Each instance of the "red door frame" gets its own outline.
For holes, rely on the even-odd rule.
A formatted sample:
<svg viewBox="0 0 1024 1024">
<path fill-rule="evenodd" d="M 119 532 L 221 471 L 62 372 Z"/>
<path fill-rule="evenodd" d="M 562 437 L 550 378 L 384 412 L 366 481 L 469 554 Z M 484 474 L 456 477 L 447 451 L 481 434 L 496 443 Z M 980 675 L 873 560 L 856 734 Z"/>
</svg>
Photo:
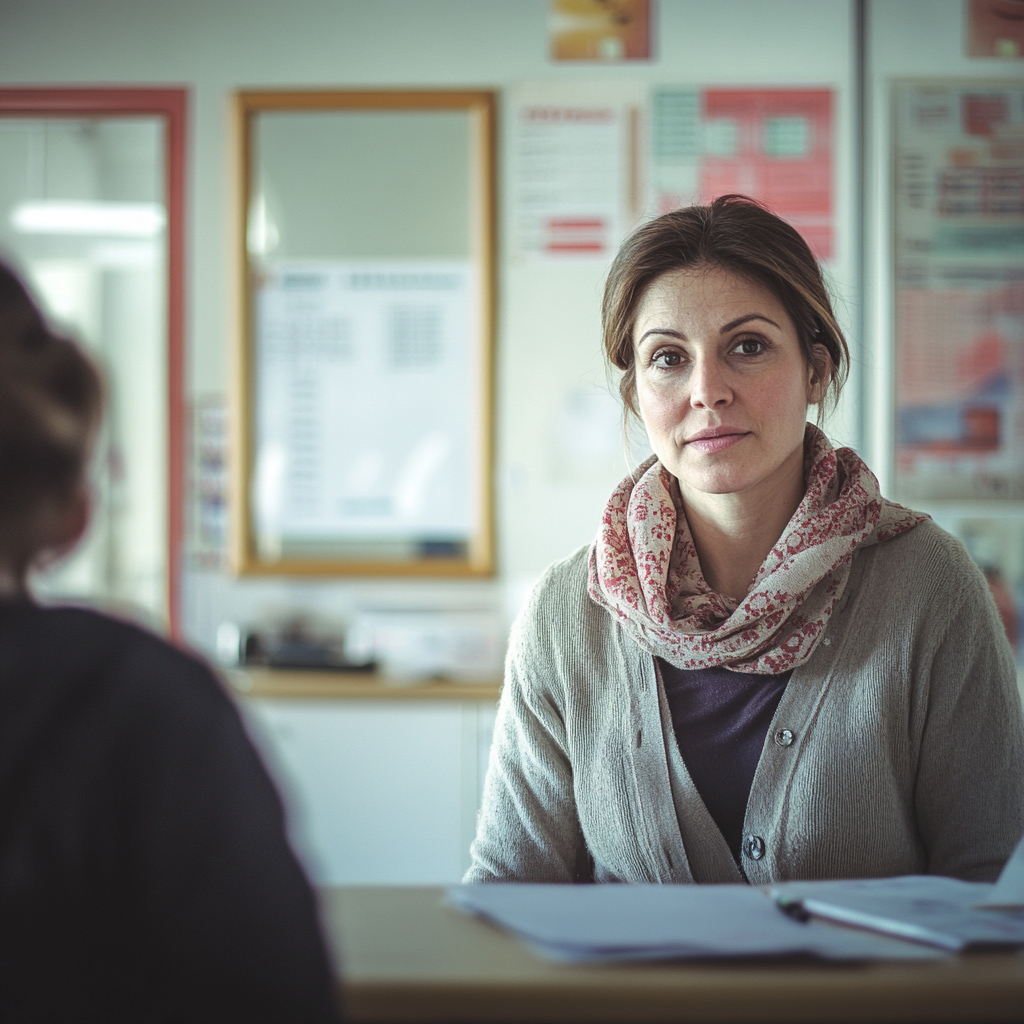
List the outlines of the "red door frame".
<svg viewBox="0 0 1024 1024">
<path fill-rule="evenodd" d="M 167 350 L 168 414 L 167 602 L 170 634 L 177 641 L 181 641 L 181 564 L 184 529 L 184 468 L 186 439 L 184 393 L 184 221 L 187 107 L 188 96 L 185 88 L 104 88 L 63 86 L 51 88 L 0 88 L 0 116 L 51 117 L 79 117 L 155 115 L 165 119 L 167 142 L 165 160 L 168 243 L 167 287 L 168 317 Z"/>
</svg>

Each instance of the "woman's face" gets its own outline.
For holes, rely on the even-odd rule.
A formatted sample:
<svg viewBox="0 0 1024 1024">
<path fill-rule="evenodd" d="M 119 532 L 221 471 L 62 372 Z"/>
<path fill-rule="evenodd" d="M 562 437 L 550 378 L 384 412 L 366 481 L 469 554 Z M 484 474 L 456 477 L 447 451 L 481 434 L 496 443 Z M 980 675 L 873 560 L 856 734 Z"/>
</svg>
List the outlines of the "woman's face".
<svg viewBox="0 0 1024 1024">
<path fill-rule="evenodd" d="M 695 491 L 711 494 L 757 493 L 802 477 L 803 440 L 808 404 L 820 400 L 827 380 L 819 384 L 804 357 L 793 322 L 773 293 L 752 281 L 721 268 L 695 268 L 666 273 L 651 283 L 640 304 L 634 334 L 638 404 L 651 444 L 663 465 L 678 478 L 683 496 Z"/>
</svg>

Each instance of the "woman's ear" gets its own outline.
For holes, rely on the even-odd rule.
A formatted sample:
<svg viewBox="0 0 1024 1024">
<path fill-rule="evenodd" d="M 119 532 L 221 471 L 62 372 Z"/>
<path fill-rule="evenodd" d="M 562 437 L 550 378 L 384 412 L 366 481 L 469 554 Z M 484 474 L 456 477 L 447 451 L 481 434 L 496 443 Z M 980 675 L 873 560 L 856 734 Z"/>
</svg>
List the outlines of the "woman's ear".
<svg viewBox="0 0 1024 1024">
<path fill-rule="evenodd" d="M 809 405 L 817 405 L 823 402 L 831 379 L 832 371 L 832 365 L 831 358 L 826 347 L 820 343 L 812 346 L 810 359 L 808 365 L 808 377 L 807 400 Z"/>
</svg>

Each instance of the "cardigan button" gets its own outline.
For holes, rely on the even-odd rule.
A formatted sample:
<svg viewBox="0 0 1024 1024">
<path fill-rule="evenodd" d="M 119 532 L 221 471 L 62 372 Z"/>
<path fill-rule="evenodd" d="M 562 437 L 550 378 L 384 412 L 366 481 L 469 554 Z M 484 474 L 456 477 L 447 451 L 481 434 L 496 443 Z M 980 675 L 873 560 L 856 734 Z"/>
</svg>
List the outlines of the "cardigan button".
<svg viewBox="0 0 1024 1024">
<path fill-rule="evenodd" d="M 762 837 L 755 835 L 747 835 L 744 840 L 744 851 L 749 858 L 755 861 L 762 859 L 766 851 L 765 841 Z"/>
<path fill-rule="evenodd" d="M 774 735 L 774 742 L 781 747 L 787 747 L 791 746 L 794 740 L 794 735 L 792 731 L 788 729 L 780 729 Z"/>
</svg>

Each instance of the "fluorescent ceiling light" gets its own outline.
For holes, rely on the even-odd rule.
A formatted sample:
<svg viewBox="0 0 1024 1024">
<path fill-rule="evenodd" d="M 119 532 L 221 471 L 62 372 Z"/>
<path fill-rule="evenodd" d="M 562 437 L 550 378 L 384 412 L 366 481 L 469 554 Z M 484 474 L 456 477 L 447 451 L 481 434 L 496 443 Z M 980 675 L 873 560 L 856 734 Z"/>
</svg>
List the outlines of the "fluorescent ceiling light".
<svg viewBox="0 0 1024 1024">
<path fill-rule="evenodd" d="M 126 237 L 151 237 L 160 233 L 166 225 L 166 213 L 159 204 L 93 201 L 39 200 L 20 203 L 11 213 L 11 224 L 16 231 L 29 234 L 90 235 Z"/>
</svg>

